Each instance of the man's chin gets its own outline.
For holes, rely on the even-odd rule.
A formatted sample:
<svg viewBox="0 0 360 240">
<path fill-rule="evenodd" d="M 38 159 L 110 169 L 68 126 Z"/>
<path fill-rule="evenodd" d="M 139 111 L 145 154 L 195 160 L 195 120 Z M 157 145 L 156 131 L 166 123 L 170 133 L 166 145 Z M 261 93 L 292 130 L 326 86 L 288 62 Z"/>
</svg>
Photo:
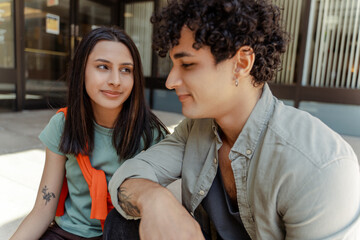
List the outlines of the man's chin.
<svg viewBox="0 0 360 240">
<path fill-rule="evenodd" d="M 187 118 L 194 119 L 198 119 L 207 118 L 202 115 L 198 113 L 200 112 L 194 109 L 191 109 L 182 107 L 182 114 Z"/>
</svg>

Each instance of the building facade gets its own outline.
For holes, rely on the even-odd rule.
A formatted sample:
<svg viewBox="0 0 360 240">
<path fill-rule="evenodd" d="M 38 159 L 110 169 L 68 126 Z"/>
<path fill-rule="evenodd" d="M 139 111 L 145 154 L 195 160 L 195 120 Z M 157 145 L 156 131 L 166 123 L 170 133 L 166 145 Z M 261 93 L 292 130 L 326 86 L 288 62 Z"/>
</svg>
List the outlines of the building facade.
<svg viewBox="0 0 360 240">
<path fill-rule="evenodd" d="M 177 99 L 173 92 L 165 90 L 164 82 L 171 66 L 169 59 L 158 58 L 151 48 L 151 39 L 153 28 L 149 21 L 152 12 L 166 4 L 167 0 L 22 0 L 0 0 L 0 111 L 12 111 L 37 108 L 56 107 L 64 104 L 66 96 L 66 84 L 63 75 L 78 43 L 86 32 L 101 25 L 117 25 L 126 30 L 139 48 L 143 63 L 146 79 L 148 100 L 152 107 L 166 108 L 170 103 L 180 110 L 180 104 L 176 101 L 161 101 L 162 98 Z M 284 26 L 290 35 L 291 41 L 287 52 L 284 56 L 282 70 L 271 85 L 272 92 L 280 98 L 289 100 L 297 108 L 302 101 L 310 101 L 360 105 L 360 0 L 274 0 L 283 10 L 282 18 Z"/>
</svg>

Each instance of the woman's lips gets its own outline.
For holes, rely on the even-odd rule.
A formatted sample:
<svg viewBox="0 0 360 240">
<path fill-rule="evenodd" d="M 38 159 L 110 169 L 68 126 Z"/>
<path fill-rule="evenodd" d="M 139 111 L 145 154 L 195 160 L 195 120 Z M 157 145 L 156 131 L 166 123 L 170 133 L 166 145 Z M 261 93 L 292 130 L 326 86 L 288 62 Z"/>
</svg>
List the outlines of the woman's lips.
<svg viewBox="0 0 360 240">
<path fill-rule="evenodd" d="M 106 90 L 102 90 L 101 92 L 106 96 L 111 98 L 115 98 L 120 96 L 121 94 L 122 93 L 118 91 Z"/>
</svg>

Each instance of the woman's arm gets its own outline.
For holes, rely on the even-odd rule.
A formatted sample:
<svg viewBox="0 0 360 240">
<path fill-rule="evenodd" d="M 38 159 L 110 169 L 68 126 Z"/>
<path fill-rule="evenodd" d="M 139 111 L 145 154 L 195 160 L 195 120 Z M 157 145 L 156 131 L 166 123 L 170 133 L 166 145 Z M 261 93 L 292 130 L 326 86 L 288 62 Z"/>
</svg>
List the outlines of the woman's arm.
<svg viewBox="0 0 360 240">
<path fill-rule="evenodd" d="M 26 217 L 17 230 L 11 238 L 11 240 L 22 239 L 39 239 L 46 230 L 50 223 L 54 218 L 61 189 L 65 172 L 65 165 L 66 157 L 55 153 L 46 148 L 46 159 L 42 177 L 34 207 L 27 217 Z"/>
</svg>

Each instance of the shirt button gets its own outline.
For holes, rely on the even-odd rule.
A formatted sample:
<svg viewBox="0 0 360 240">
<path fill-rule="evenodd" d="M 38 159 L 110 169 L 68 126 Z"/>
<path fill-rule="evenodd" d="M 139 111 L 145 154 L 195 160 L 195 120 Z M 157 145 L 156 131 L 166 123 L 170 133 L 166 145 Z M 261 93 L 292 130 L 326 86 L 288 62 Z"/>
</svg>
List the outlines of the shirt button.
<svg viewBox="0 0 360 240">
<path fill-rule="evenodd" d="M 217 160 L 218 159 L 214 158 L 214 164 L 217 164 Z"/>
<path fill-rule="evenodd" d="M 248 149 L 246 151 L 247 156 L 248 155 L 252 154 L 252 150 Z"/>
<path fill-rule="evenodd" d="M 200 190 L 199 193 L 199 195 L 203 196 L 205 193 L 203 190 Z"/>
</svg>

